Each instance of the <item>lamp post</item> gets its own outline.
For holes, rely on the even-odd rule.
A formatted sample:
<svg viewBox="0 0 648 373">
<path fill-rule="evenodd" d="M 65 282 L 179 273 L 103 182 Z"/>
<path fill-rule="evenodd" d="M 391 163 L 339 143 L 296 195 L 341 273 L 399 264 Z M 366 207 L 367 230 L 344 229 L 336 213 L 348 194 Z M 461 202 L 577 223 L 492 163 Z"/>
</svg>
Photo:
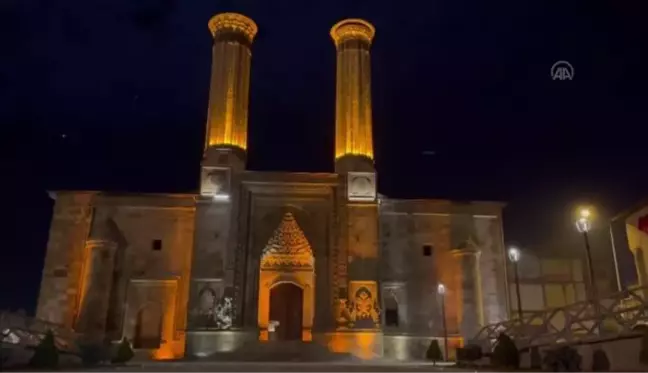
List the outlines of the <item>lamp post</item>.
<svg viewBox="0 0 648 373">
<path fill-rule="evenodd" d="M 520 287 L 519 274 L 519 270 L 518 263 L 521 258 L 521 254 L 520 250 L 516 247 L 513 246 L 508 249 L 508 256 L 509 260 L 513 263 L 514 269 L 514 275 L 517 303 L 518 318 L 521 324 L 523 318 L 522 305 Z"/>
<path fill-rule="evenodd" d="M 591 252 L 588 234 L 591 228 L 591 211 L 586 208 L 582 208 L 579 213 L 579 217 L 576 222 L 576 227 L 578 232 L 582 233 L 585 245 L 585 250 L 587 267 L 589 280 L 590 290 L 590 301 L 596 301 L 598 297 L 598 292 L 595 284 L 595 280 Z"/>
<path fill-rule="evenodd" d="M 441 303 L 441 309 L 442 321 L 444 340 L 444 358 L 447 362 L 448 358 L 448 338 L 446 318 L 445 309 L 445 297 L 446 289 L 443 283 L 439 283 L 437 287 L 437 292 L 440 297 Z"/>
</svg>

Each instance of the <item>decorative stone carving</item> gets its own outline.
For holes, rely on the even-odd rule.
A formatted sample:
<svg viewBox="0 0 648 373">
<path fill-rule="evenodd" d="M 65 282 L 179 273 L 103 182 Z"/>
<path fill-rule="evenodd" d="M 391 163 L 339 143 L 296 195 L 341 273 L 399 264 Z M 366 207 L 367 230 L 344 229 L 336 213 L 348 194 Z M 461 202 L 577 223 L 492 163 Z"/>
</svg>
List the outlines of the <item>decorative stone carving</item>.
<svg viewBox="0 0 648 373">
<path fill-rule="evenodd" d="M 335 24 L 331 29 L 330 34 L 337 47 L 342 41 L 349 39 L 355 39 L 364 40 L 370 43 L 375 35 L 375 27 L 366 21 L 361 19 L 346 19 Z"/>
<path fill-rule="evenodd" d="M 230 178 L 229 169 L 216 167 L 203 167 L 201 177 L 201 195 L 205 196 L 209 196 L 217 198 L 227 198 L 230 193 Z"/>
<path fill-rule="evenodd" d="M 376 198 L 376 177 L 375 173 L 367 172 L 349 172 L 348 179 L 347 196 L 350 201 L 374 201 Z"/>
<path fill-rule="evenodd" d="M 201 293 L 199 306 L 190 313 L 194 322 L 194 326 L 218 330 L 229 330 L 232 326 L 233 312 L 232 297 L 223 297 L 216 302 L 214 296 L 212 289 L 206 289 Z"/>
<path fill-rule="evenodd" d="M 293 267 L 312 268 L 314 261 L 311 247 L 303 232 L 296 222 L 292 213 L 286 213 L 283 218 L 279 226 L 274 232 L 263 251 L 261 261 L 261 269 L 268 269 L 288 266 Z"/>
<path fill-rule="evenodd" d="M 223 13 L 215 16 L 210 19 L 208 26 L 213 35 L 223 31 L 235 32 L 243 34 L 251 43 L 258 31 L 258 28 L 254 21 L 247 17 L 236 13 Z"/>
<path fill-rule="evenodd" d="M 369 329 L 380 328 L 380 308 L 378 304 L 378 300 L 375 294 L 376 287 L 375 282 L 351 282 L 351 289 L 354 289 L 352 302 L 346 299 L 340 299 L 338 306 L 338 314 L 336 320 L 338 324 L 338 328 Z"/>
</svg>

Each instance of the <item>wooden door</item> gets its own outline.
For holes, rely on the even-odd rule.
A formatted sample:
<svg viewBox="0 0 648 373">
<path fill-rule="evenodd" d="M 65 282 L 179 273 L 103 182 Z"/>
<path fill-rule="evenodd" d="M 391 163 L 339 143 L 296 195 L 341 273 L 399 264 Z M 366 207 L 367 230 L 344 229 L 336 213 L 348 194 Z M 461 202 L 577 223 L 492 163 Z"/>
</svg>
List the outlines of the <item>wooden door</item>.
<svg viewBox="0 0 648 373">
<path fill-rule="evenodd" d="M 302 340 L 303 297 L 303 290 L 294 284 L 290 283 L 282 283 L 272 288 L 270 292 L 270 321 L 278 321 L 279 325 L 276 329 L 276 333 L 277 340 Z"/>
</svg>

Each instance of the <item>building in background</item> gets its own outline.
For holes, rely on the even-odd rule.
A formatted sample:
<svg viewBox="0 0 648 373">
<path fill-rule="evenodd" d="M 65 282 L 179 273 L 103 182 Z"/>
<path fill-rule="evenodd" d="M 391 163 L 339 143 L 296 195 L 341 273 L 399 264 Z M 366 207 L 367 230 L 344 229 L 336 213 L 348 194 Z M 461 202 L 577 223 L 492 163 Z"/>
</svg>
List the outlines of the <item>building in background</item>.
<svg viewBox="0 0 648 373">
<path fill-rule="evenodd" d="M 519 264 L 519 271 L 521 302 L 523 314 L 526 315 L 549 308 L 561 307 L 587 299 L 587 290 L 584 260 L 578 257 L 552 254 L 535 254 L 525 253 Z M 517 315 L 517 296 L 515 291 L 511 291 L 511 315 Z M 509 276 L 510 288 L 514 290 L 514 278 Z M 513 273 L 513 267 L 509 264 L 509 273 Z"/>
<path fill-rule="evenodd" d="M 372 133 L 370 50 L 376 29 L 364 20 L 348 19 L 336 24 L 330 32 L 337 54 L 337 67 L 334 172 L 328 173 L 255 172 L 246 169 L 251 52 L 257 26 L 250 18 L 228 12 L 213 17 L 208 24 L 213 36 L 213 59 L 204 152 L 199 190 L 184 194 L 133 194 L 79 191 L 52 191 L 55 203 L 36 316 L 94 338 L 117 340 L 127 336 L 138 350 L 147 351 L 155 359 L 208 356 L 212 353 L 235 350 L 250 341 L 292 340 L 321 343 L 333 351 L 350 352 L 362 357 L 423 358 L 430 339 L 444 336 L 437 284 L 444 283 L 447 326 L 453 345 L 476 334 L 481 325 L 508 319 L 507 280 L 500 203 L 391 199 L 377 194 Z"/>
<path fill-rule="evenodd" d="M 640 286 L 648 286 L 648 260 L 646 256 L 648 249 L 648 200 L 644 200 L 613 218 L 610 227 L 610 234 L 614 249 L 618 282 L 619 282 L 619 287 L 625 289 Z"/>
</svg>

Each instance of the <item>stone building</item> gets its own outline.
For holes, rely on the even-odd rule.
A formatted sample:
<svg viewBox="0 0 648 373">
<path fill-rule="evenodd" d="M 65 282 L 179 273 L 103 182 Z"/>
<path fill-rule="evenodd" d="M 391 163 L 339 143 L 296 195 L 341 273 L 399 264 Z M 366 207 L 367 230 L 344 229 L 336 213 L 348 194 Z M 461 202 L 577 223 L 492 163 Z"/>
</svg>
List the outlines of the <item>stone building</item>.
<svg viewBox="0 0 648 373">
<path fill-rule="evenodd" d="M 204 156 L 199 190 L 186 194 L 125 194 L 85 191 L 52 191 L 55 205 L 36 316 L 67 326 L 87 335 L 117 340 L 124 336 L 155 359 L 200 356 L 234 350 L 248 341 L 298 340 L 323 344 L 333 351 L 347 351 L 363 357 L 391 356 L 402 359 L 422 357 L 430 339 L 443 337 L 438 283 L 443 283 L 448 290 L 445 296 L 447 328 L 451 346 L 475 335 L 480 325 L 508 318 L 508 294 L 500 203 L 390 199 L 377 193 L 373 158 L 370 53 L 375 28 L 365 20 L 346 19 L 333 26 L 330 33 L 337 51 L 336 136 L 333 173 L 254 172 L 246 169 L 248 101 L 252 43 L 258 28 L 250 18 L 230 13 L 215 15 L 208 24 L 214 38 L 212 71 Z"/>
<path fill-rule="evenodd" d="M 637 287 L 644 287 L 648 286 L 648 259 L 646 253 L 648 250 L 648 199 L 644 199 L 627 210 L 619 214 L 612 219 L 610 226 L 611 242 L 612 240 L 617 282 L 619 290 Z"/>
</svg>

